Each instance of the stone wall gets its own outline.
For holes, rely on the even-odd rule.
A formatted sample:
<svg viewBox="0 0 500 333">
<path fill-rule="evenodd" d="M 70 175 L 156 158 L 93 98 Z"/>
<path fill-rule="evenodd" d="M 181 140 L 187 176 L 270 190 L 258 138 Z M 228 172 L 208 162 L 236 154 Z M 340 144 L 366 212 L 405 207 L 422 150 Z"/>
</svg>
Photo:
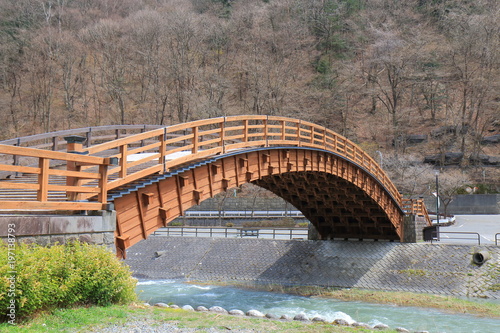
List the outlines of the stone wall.
<svg viewBox="0 0 500 333">
<path fill-rule="evenodd" d="M 114 211 L 102 211 L 97 214 L 92 216 L 88 215 L 0 215 L 0 238 L 6 238 L 13 235 L 17 241 L 28 243 L 36 243 L 43 246 L 56 243 L 63 244 L 70 240 L 79 240 L 83 242 L 110 246 L 114 245 L 114 232 L 116 224 L 116 215 Z M 9 227 L 14 231 L 9 233 Z"/>
<path fill-rule="evenodd" d="M 286 241 L 255 239 L 182 238 L 154 236 L 128 249 L 126 263 L 131 267 L 136 277 L 148 279 L 179 279 L 202 281 L 249 282 L 255 283 L 297 285 L 309 285 L 403 291 L 449 295 L 500 298 L 500 248 L 491 246 L 440 245 L 423 243 L 362 242 L 328 241 Z M 492 257 L 481 266 L 473 264 L 472 255 L 479 250 L 488 252 Z M 156 257 L 157 252 L 164 254 Z"/>
</svg>

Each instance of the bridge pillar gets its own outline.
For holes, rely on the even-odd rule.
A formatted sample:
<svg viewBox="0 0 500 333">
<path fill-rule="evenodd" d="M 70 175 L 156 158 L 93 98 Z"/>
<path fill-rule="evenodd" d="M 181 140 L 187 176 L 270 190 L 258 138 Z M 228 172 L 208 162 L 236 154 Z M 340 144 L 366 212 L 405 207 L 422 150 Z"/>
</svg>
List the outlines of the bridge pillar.
<svg viewBox="0 0 500 333">
<path fill-rule="evenodd" d="M 402 242 L 409 243 L 414 243 L 423 241 L 423 230 L 427 225 L 424 217 L 416 215 L 405 215 L 403 220 L 404 236 Z"/>
<path fill-rule="evenodd" d="M 13 215 L 0 215 L 0 238 L 4 239 L 13 238 L 18 242 L 31 243 L 35 243 L 44 246 L 52 245 L 57 243 L 64 244 L 73 240 L 100 245 L 104 245 L 114 250 L 114 234 L 116 226 L 116 211 L 95 211 L 93 215 L 32 215 L 28 214 L 24 215 L 19 214 Z"/>
</svg>

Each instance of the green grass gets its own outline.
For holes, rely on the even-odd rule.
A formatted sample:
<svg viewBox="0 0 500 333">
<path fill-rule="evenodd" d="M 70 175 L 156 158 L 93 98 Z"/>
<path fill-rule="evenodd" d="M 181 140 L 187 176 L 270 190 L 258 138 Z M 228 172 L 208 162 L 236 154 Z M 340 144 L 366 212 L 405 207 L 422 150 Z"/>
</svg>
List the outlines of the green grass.
<svg viewBox="0 0 500 333">
<path fill-rule="evenodd" d="M 145 320 L 153 326 L 165 323 L 173 324 L 180 328 L 190 328 L 207 329 L 212 327 L 225 330 L 246 329 L 256 332 L 278 332 L 297 333 L 336 332 L 372 332 L 372 330 L 360 329 L 349 327 L 342 327 L 324 323 L 304 323 L 296 321 L 286 322 L 264 319 L 257 319 L 224 315 L 208 312 L 191 312 L 179 309 L 159 308 L 153 307 L 113 305 L 106 307 L 94 307 L 56 310 L 51 313 L 41 313 L 34 319 L 14 326 L 7 324 L 0 324 L 0 332 L 31 332 L 35 333 L 42 332 L 97 332 L 104 327 L 115 325 L 126 326 L 127 322 Z M 390 330 L 384 332 L 395 332 Z"/>
</svg>

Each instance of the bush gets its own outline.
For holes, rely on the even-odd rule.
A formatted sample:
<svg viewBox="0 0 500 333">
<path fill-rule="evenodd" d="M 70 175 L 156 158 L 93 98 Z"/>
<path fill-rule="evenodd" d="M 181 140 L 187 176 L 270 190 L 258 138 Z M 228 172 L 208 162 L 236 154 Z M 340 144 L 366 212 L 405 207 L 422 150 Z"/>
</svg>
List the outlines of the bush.
<svg viewBox="0 0 500 333">
<path fill-rule="evenodd" d="M 11 273 L 12 269 L 4 258 L 9 258 L 6 244 L 0 244 L 0 254 L 3 264 L 0 268 L 0 305 L 3 317 L 9 320 L 7 316 L 11 300 L 15 298 L 16 310 L 16 320 L 26 318 L 41 310 L 47 310 L 78 305 L 97 305 L 104 306 L 112 304 L 125 304 L 136 300 L 135 288 L 136 280 L 132 278 L 130 270 L 117 259 L 115 255 L 104 247 L 75 242 L 65 245 L 56 245 L 49 248 L 35 245 L 16 244 L 15 252 L 15 273 Z M 15 296 L 9 295 L 9 289 L 11 276 L 15 276 Z"/>
<path fill-rule="evenodd" d="M 227 222 L 225 226 L 228 227 L 234 227 L 234 223 L 230 222 L 228 222 L 228 224 Z"/>
</svg>

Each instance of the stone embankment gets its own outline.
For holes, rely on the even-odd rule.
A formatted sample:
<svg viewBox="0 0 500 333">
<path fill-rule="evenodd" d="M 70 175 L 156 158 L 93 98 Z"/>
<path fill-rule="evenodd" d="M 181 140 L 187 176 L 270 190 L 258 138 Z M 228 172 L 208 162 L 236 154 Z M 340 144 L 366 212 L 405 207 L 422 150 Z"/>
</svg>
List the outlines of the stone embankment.
<svg viewBox="0 0 500 333">
<path fill-rule="evenodd" d="M 157 236 L 141 242 L 130 248 L 125 263 L 129 265 L 137 278 L 148 279 L 172 279 L 196 281 L 215 281 L 288 285 L 310 285 L 345 288 L 356 288 L 395 291 L 408 291 L 422 293 L 500 299 L 500 247 L 494 246 L 453 245 L 418 243 L 409 243 L 342 241 L 319 241 L 212 238 L 182 238 Z M 488 260 L 481 264 L 476 264 L 473 260 L 474 254 L 481 252 L 488 253 Z M 156 257 L 157 251 L 164 254 Z"/>
</svg>

